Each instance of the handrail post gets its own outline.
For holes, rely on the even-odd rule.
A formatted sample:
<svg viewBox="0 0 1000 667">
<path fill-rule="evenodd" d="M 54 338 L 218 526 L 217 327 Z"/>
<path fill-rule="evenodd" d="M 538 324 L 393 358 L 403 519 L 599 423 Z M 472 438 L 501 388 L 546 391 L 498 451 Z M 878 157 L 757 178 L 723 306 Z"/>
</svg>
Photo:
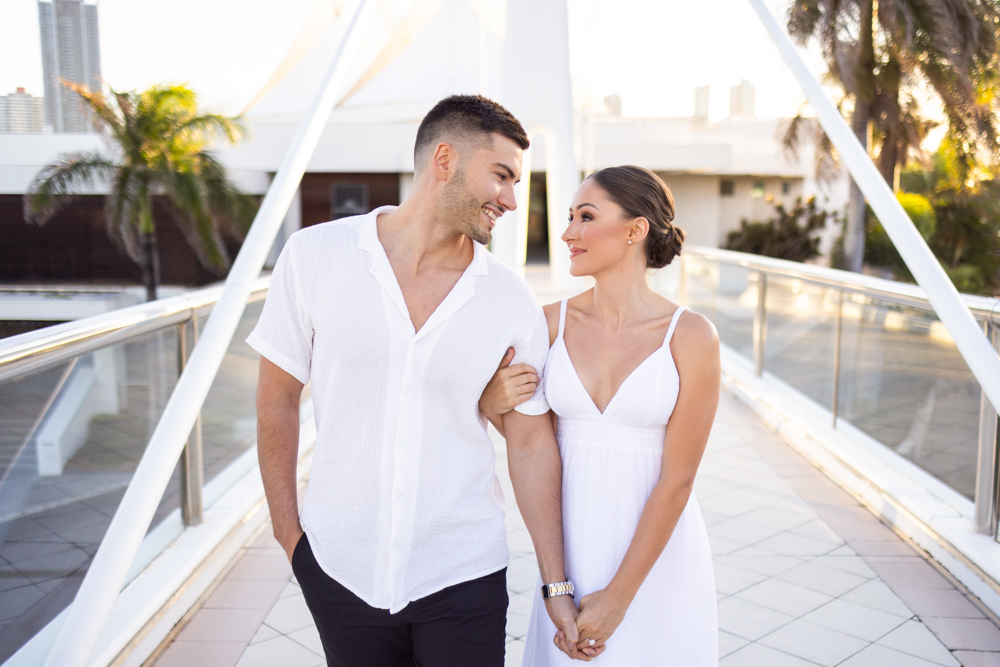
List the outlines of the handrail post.
<svg viewBox="0 0 1000 667">
<path fill-rule="evenodd" d="M 997 538 L 998 518 L 998 502 L 1000 498 L 998 479 L 998 448 L 1000 444 L 998 437 L 998 413 L 983 390 L 981 396 L 977 471 L 975 497 L 975 526 L 977 533 L 990 535 Z M 1000 328 L 988 321 L 983 324 L 988 338 L 1000 353 Z"/>
<path fill-rule="evenodd" d="M 837 296 L 836 317 L 834 347 L 832 399 L 831 403 L 832 423 L 832 427 L 836 429 L 839 407 L 839 389 L 841 358 L 842 332 L 843 306 L 844 292 L 838 289 Z"/>
<path fill-rule="evenodd" d="M 180 503 L 183 522 L 185 526 L 196 526 L 203 522 L 204 517 L 203 496 L 203 455 L 201 411 L 198 411 L 194 426 L 181 455 L 181 476 Z M 192 334 L 190 347 L 188 344 L 187 323 L 178 324 L 178 374 L 183 373 L 191 347 L 197 344 L 198 332 L 198 317 L 196 312 L 192 314 L 191 324 Z"/>
<path fill-rule="evenodd" d="M 765 364 L 766 328 L 766 292 L 767 278 L 765 272 L 757 271 L 757 302 L 754 313 L 753 326 L 753 358 L 755 375 L 762 376 Z"/>
</svg>

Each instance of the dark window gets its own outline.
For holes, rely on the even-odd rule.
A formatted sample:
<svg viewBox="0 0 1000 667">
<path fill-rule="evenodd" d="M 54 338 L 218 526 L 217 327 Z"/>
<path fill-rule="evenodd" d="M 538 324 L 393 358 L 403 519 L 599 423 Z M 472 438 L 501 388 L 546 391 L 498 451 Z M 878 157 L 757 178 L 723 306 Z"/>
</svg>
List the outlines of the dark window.
<svg viewBox="0 0 1000 667">
<path fill-rule="evenodd" d="M 785 181 L 783 182 L 782 183 L 782 194 L 787 195 L 790 193 L 790 186 L 789 182 Z"/>
<path fill-rule="evenodd" d="M 763 181 L 759 180 L 754 182 L 751 191 L 751 197 L 755 198 L 759 198 L 764 197 L 765 193 L 765 186 Z"/>
<path fill-rule="evenodd" d="M 369 196 L 368 185 L 363 183 L 337 183 L 331 185 L 330 195 L 331 205 L 331 219 L 337 219 L 350 216 L 364 214 L 369 212 Z"/>
<path fill-rule="evenodd" d="M 733 180 L 721 180 L 720 185 L 720 196 L 734 196 L 735 185 Z"/>
</svg>

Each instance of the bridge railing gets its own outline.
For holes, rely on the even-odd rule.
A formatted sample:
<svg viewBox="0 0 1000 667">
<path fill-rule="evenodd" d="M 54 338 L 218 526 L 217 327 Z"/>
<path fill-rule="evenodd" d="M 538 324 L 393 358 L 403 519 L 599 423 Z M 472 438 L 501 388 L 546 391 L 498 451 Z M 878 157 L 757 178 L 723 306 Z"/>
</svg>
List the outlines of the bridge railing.
<svg viewBox="0 0 1000 667">
<path fill-rule="evenodd" d="M 883 457 L 899 472 L 974 524 L 977 532 L 996 537 L 998 509 L 998 414 L 920 287 L 839 270 L 718 249 L 686 248 L 679 266 L 668 274 L 669 292 L 713 320 L 722 343 L 742 359 L 755 376 L 773 379 L 815 404 L 832 427 L 859 441 L 876 442 L 894 455 Z M 1000 350 L 1000 299 L 961 294 L 962 301 L 991 342 Z"/>
</svg>

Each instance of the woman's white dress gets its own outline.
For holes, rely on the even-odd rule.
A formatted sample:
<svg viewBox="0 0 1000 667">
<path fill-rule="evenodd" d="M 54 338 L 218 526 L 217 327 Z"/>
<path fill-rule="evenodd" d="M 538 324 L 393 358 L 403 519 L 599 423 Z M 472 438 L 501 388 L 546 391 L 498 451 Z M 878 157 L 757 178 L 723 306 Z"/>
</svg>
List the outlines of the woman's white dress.
<svg viewBox="0 0 1000 667">
<path fill-rule="evenodd" d="M 562 498 L 566 574 L 575 586 L 575 600 L 609 585 L 629 546 L 646 502 L 660 477 L 665 430 L 678 396 L 679 380 L 669 343 L 684 306 L 676 310 L 662 346 L 648 357 L 626 379 L 602 415 L 579 379 L 563 339 L 567 303 L 562 301 L 558 336 L 550 350 L 542 379 L 547 401 L 557 416 L 557 437 L 563 465 Z M 622 623 L 607 641 L 606 651 L 590 663 L 596 666 L 642 667 L 646 666 L 717 667 L 718 661 L 717 608 L 711 556 L 706 529 L 693 492 L 669 541 L 632 602 Z M 578 665 L 552 643 L 556 630 L 539 595 L 535 596 L 522 666 Z"/>
</svg>

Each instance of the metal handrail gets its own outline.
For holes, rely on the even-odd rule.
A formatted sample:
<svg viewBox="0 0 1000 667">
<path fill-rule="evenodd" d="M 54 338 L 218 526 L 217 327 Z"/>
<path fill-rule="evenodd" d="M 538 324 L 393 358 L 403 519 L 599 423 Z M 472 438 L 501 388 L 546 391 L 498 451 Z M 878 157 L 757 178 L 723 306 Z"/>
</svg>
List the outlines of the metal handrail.
<svg viewBox="0 0 1000 667">
<path fill-rule="evenodd" d="M 736 251 L 695 246 L 684 248 L 682 256 L 697 256 L 724 264 L 743 267 L 747 269 L 849 292 L 858 293 L 894 303 L 934 311 L 933 307 L 923 289 L 919 286 L 836 269 L 750 254 Z M 961 299 L 978 321 L 1000 323 L 1000 299 L 960 293 Z"/>
<path fill-rule="evenodd" d="M 55 325 L 0 340 L 0 382 L 31 373 L 54 364 L 81 356 L 105 347 L 126 341 L 137 336 L 191 321 L 194 317 L 208 314 L 222 295 L 222 286 L 218 285 L 73 321 Z M 265 298 L 270 281 L 270 275 L 260 277 L 253 285 L 250 302 Z"/>
</svg>

